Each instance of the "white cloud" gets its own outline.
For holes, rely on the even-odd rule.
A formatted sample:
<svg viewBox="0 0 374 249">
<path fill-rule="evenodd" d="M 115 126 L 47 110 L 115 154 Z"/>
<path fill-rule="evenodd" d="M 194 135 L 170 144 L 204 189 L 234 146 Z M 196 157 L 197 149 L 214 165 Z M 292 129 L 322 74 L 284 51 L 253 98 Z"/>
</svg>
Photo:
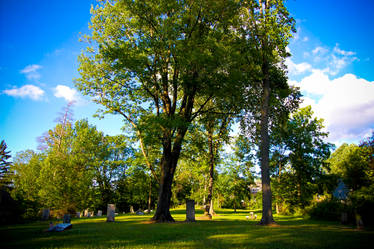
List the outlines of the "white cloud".
<svg viewBox="0 0 374 249">
<path fill-rule="evenodd" d="M 345 56 L 351 56 L 356 54 L 357 53 L 351 51 L 347 51 L 341 50 L 338 46 L 340 45 L 338 44 L 337 43 L 333 50 L 335 53 Z"/>
<path fill-rule="evenodd" d="M 312 67 L 309 63 L 305 63 L 305 62 L 297 64 L 293 62 L 291 58 L 287 58 L 285 62 L 287 66 L 290 73 L 291 74 L 295 75 L 299 74 L 304 73 L 311 70 L 312 68 Z"/>
<path fill-rule="evenodd" d="M 314 55 L 319 54 L 324 54 L 328 52 L 328 49 L 324 48 L 320 46 L 317 46 L 312 52 Z"/>
<path fill-rule="evenodd" d="M 44 94 L 45 93 L 42 89 L 37 86 L 33 85 L 24 85 L 23 87 L 5 90 L 2 92 L 10 96 L 17 97 L 25 98 L 28 97 L 34 100 L 40 100 Z"/>
<path fill-rule="evenodd" d="M 30 80 L 36 80 L 40 79 L 41 75 L 38 72 L 38 70 L 42 68 L 42 66 L 36 64 L 32 64 L 25 67 L 25 68 L 20 71 L 20 73 L 25 74 L 26 78 Z"/>
<path fill-rule="evenodd" d="M 312 74 L 306 77 L 297 83 L 294 81 L 290 84 L 300 86 L 302 92 L 307 95 L 316 94 L 321 97 L 317 100 L 305 96 L 303 106 L 310 104 L 315 112 L 316 116 L 325 120 L 325 124 L 330 133 L 329 137 L 329 141 L 337 143 L 347 140 L 354 140 L 359 141 L 363 139 L 365 135 L 369 134 L 374 125 L 374 81 L 370 82 L 364 79 L 360 79 L 352 74 L 345 74 L 344 76 L 334 79 L 330 79 L 325 71 L 318 70 L 313 70 Z"/>
<path fill-rule="evenodd" d="M 58 85 L 58 86 L 54 88 L 54 96 L 58 98 L 64 98 L 67 102 L 78 101 L 79 99 L 76 89 L 63 85 Z"/>
</svg>

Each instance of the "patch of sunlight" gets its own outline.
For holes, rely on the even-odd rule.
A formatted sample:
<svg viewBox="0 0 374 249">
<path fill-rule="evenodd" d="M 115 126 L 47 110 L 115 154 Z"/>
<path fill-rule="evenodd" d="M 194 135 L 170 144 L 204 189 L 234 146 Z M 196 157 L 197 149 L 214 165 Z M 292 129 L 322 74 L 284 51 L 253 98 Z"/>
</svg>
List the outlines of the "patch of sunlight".
<svg viewBox="0 0 374 249">
<path fill-rule="evenodd" d="M 250 234 L 216 234 L 218 235 L 213 235 L 206 238 L 209 239 L 216 239 L 229 240 L 233 241 L 249 239 L 251 237 Z"/>
</svg>

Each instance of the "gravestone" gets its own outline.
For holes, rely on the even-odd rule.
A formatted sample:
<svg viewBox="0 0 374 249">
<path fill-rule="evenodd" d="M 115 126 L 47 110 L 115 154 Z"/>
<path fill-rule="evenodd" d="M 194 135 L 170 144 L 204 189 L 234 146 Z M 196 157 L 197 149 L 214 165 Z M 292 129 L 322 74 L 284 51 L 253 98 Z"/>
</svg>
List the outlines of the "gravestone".
<svg viewBox="0 0 374 249">
<path fill-rule="evenodd" d="M 250 211 L 251 219 L 254 219 L 254 214 L 255 213 L 251 212 Z"/>
<path fill-rule="evenodd" d="M 102 210 L 98 210 L 97 216 L 102 216 Z"/>
<path fill-rule="evenodd" d="M 135 213 L 134 210 L 133 206 L 130 206 L 130 213 Z"/>
<path fill-rule="evenodd" d="M 342 212 L 341 215 L 341 223 L 344 224 L 348 224 L 348 216 L 347 212 Z"/>
<path fill-rule="evenodd" d="M 54 226 L 52 225 L 54 224 L 50 224 L 50 226 L 48 230 L 46 231 L 51 232 L 61 232 L 72 228 L 72 224 L 68 223 L 62 223 L 58 224 Z"/>
<path fill-rule="evenodd" d="M 186 200 L 186 221 L 189 222 L 195 222 L 195 204 L 194 200 Z"/>
<path fill-rule="evenodd" d="M 115 220 L 115 204 L 108 204 L 107 207 L 107 220 L 105 221 L 110 222 L 114 222 Z"/>
<path fill-rule="evenodd" d="M 81 217 L 81 213 L 80 212 L 76 212 L 76 217 L 79 218 Z"/>
<path fill-rule="evenodd" d="M 50 210 L 48 209 L 43 209 L 42 214 L 42 220 L 48 220 L 50 215 Z"/>
<path fill-rule="evenodd" d="M 63 218 L 63 223 L 71 223 L 71 218 L 70 214 L 65 214 Z"/>
<path fill-rule="evenodd" d="M 84 212 L 84 217 L 89 217 L 89 213 L 88 209 L 85 209 Z"/>
</svg>

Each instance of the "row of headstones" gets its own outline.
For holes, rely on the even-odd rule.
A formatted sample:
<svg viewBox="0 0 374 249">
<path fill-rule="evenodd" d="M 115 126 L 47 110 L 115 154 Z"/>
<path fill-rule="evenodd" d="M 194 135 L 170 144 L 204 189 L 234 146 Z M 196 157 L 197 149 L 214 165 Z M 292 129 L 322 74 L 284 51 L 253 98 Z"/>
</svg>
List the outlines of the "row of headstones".
<svg viewBox="0 0 374 249">
<path fill-rule="evenodd" d="M 186 205 L 186 221 L 192 222 L 195 221 L 195 204 L 194 200 L 187 200 Z M 115 220 L 116 213 L 115 212 L 115 204 L 108 204 L 107 209 L 107 222 L 114 222 Z M 42 215 L 42 220 L 46 220 L 49 219 L 50 211 L 49 209 L 44 209 Z M 66 214 L 63 219 L 63 223 L 70 223 L 71 218 L 70 215 Z M 93 212 L 88 212 L 88 210 L 86 210 L 84 215 L 87 217 L 93 216 Z M 98 210 L 97 216 L 102 216 L 102 211 Z M 80 211 L 76 213 L 76 214 L 78 218 L 81 217 Z"/>
</svg>

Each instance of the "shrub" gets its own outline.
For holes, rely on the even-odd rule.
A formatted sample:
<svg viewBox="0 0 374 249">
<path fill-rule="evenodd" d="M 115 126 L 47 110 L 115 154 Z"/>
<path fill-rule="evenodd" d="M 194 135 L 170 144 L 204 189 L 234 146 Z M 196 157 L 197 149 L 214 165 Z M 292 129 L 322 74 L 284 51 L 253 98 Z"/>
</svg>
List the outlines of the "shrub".
<svg viewBox="0 0 374 249">
<path fill-rule="evenodd" d="M 347 207 L 337 200 L 333 199 L 326 199 L 319 202 L 315 202 L 312 206 L 308 208 L 308 212 L 311 217 L 312 218 L 316 219 L 329 220 L 333 220 L 335 221 L 340 220 L 342 212 L 347 211 Z"/>
</svg>

